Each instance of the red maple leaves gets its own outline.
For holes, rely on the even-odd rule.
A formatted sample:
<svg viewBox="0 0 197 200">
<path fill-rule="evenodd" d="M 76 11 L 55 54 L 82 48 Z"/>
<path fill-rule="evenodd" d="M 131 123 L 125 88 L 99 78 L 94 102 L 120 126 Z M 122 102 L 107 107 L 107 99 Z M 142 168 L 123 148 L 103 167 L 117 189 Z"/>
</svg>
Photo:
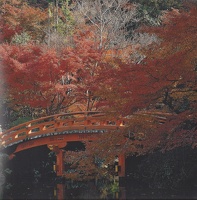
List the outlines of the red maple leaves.
<svg viewBox="0 0 197 200">
<path fill-rule="evenodd" d="M 1 67 L 4 73 L 5 81 L 1 81 L 2 88 L 1 94 L 6 93 L 9 100 L 14 105 L 29 106 L 33 108 L 38 108 L 46 110 L 46 114 L 52 114 L 61 112 L 61 109 L 69 110 L 74 104 L 74 109 L 78 109 L 77 105 L 81 105 L 80 109 L 91 110 L 99 109 L 106 111 L 113 111 L 113 115 L 117 117 L 131 117 L 127 129 L 123 132 L 114 134 L 104 135 L 101 141 L 108 141 L 113 146 L 119 139 L 122 142 L 119 148 L 120 152 L 129 153 L 143 153 L 159 148 L 164 150 L 174 148 L 181 145 L 191 145 L 196 146 L 196 75 L 196 32 L 197 16 L 196 7 L 192 7 L 188 12 L 182 12 L 166 16 L 166 21 L 161 27 L 143 28 L 147 33 L 156 34 L 159 39 L 160 43 L 152 45 L 142 51 L 146 57 L 138 64 L 118 59 L 111 59 L 105 55 L 106 51 L 99 49 L 94 40 L 94 33 L 89 30 L 82 30 L 74 33 L 72 45 L 58 49 L 43 45 L 31 44 L 23 45 L 1 44 L 0 49 L 0 56 L 3 64 Z M 157 119 L 151 115 L 144 117 L 143 113 L 158 110 L 162 113 L 172 113 L 165 120 L 164 124 L 158 125 Z M 14 30 L 7 28 L 10 23 L 7 22 L 2 25 L 6 37 L 10 38 L 12 34 L 17 32 L 19 26 L 14 26 Z M 104 144 L 101 143 L 102 148 L 107 148 Z M 26 27 L 26 22 L 23 27 Z"/>
</svg>

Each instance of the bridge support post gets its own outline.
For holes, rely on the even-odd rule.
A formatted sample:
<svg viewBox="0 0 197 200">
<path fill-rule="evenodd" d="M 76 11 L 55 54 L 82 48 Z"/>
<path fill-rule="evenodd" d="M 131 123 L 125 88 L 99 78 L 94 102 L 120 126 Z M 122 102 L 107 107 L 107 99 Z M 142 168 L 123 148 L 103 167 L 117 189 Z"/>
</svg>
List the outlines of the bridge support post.
<svg viewBox="0 0 197 200">
<path fill-rule="evenodd" d="M 118 156 L 120 169 L 118 174 L 120 178 L 121 177 L 125 177 L 125 156 L 126 155 L 122 154 Z"/>
<path fill-rule="evenodd" d="M 57 176 L 63 176 L 65 168 L 64 167 L 64 150 L 60 149 L 59 150 L 56 154 L 56 172 Z"/>
<path fill-rule="evenodd" d="M 60 177 L 62 177 L 64 174 L 65 169 L 64 164 L 64 151 L 63 149 L 59 149 L 61 148 L 57 145 L 48 145 L 48 148 L 54 152 L 56 153 L 56 163 L 55 167 L 56 175 Z"/>
<path fill-rule="evenodd" d="M 65 199 L 65 185 L 63 184 L 57 184 L 57 188 L 54 189 L 54 196 L 58 199 L 56 200 L 61 200 Z"/>
</svg>

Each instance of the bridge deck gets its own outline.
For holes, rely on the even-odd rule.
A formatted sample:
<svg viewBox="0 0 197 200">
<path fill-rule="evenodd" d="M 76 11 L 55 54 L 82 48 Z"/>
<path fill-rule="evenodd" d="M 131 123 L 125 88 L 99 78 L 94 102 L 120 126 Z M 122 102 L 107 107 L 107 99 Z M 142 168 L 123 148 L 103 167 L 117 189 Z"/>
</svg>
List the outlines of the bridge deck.
<svg viewBox="0 0 197 200">
<path fill-rule="evenodd" d="M 43 145 L 47 145 L 49 149 L 56 152 L 57 162 L 56 160 L 57 172 L 56 170 L 58 176 L 64 176 L 64 167 L 63 152 L 62 148 L 65 147 L 68 141 L 83 141 L 87 140 L 90 141 L 95 140 L 98 134 L 108 132 L 112 130 L 121 130 L 126 126 L 128 118 L 124 118 L 120 119 L 115 117 L 109 119 L 104 113 L 98 112 L 75 112 L 73 113 L 66 113 L 49 116 L 33 120 L 19 125 L 7 130 L 1 134 L 1 143 L 0 150 L 7 150 L 11 148 L 10 158 L 12 158 L 15 153 L 31 148 Z M 119 155 L 121 159 L 119 164 L 121 167 L 121 171 L 119 172 L 119 176 L 125 177 L 125 159 L 124 155 Z M 157 113 L 150 113 L 150 114 L 157 118 L 159 123 L 165 123 L 166 117 Z M 149 113 L 137 113 L 145 115 L 149 114 Z"/>
<path fill-rule="evenodd" d="M 1 148 L 6 148 L 13 145 L 25 142 L 29 140 L 37 139 L 45 137 L 50 137 L 60 135 L 72 135 L 81 134 L 79 135 L 86 134 L 93 134 L 102 133 L 108 130 L 114 130 L 125 124 L 123 120 L 114 119 L 110 120 L 107 120 L 104 113 L 96 112 L 77 112 L 73 113 L 67 113 L 50 116 L 37 119 L 21 124 L 10 129 L 2 133 L 1 141 Z"/>
</svg>

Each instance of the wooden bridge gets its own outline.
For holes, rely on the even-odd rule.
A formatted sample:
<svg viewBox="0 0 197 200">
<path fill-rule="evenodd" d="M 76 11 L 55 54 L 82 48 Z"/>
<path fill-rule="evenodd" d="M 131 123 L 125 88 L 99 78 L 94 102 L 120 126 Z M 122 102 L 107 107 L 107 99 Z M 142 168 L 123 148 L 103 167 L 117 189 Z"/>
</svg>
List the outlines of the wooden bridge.
<svg viewBox="0 0 197 200">
<path fill-rule="evenodd" d="M 125 122 L 119 119 L 106 119 L 105 114 L 100 112 L 76 112 L 72 113 L 67 113 L 54 115 L 37 119 L 21 124 L 3 132 L 1 136 L 1 150 L 13 149 L 11 153 L 9 153 L 11 158 L 17 153 L 38 146 L 47 145 L 50 150 L 56 152 L 56 170 L 57 176 L 64 176 L 64 152 L 63 148 L 67 145 L 67 142 L 74 141 L 91 141 L 96 139 L 96 135 L 100 133 L 106 133 L 110 131 L 119 129 L 124 128 Z M 120 178 L 125 176 L 125 160 L 124 155 L 119 155 L 119 165 L 120 167 L 119 174 Z"/>
</svg>

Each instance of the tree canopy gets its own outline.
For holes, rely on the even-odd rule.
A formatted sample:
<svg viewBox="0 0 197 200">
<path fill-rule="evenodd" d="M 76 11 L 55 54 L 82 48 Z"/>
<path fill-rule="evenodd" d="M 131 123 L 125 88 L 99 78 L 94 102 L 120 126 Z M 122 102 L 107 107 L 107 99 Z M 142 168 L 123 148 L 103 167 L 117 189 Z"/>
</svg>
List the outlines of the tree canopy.
<svg viewBox="0 0 197 200">
<path fill-rule="evenodd" d="M 81 159 L 85 158 L 81 154 L 85 155 L 88 163 L 95 163 L 99 160 L 109 163 L 113 161 L 115 155 L 123 153 L 127 155 L 138 155 L 159 150 L 164 151 L 181 146 L 190 145 L 195 148 L 197 143 L 196 88 L 196 70 L 197 63 L 196 52 L 197 6 L 195 2 L 186 3 L 174 0 L 140 1 L 119 0 L 115 1 L 63 1 L 59 0 L 42 2 L 40 1 L 0 0 L 1 20 L 0 24 L 1 34 L 0 52 L 1 66 L 0 88 L 1 102 L 1 108 L 5 118 L 5 127 L 9 127 L 10 123 L 20 117 L 37 117 L 64 112 L 84 110 L 97 110 L 104 111 L 111 116 L 118 118 L 125 117 L 127 121 L 125 130 L 99 135 L 97 142 L 86 142 L 86 152 L 78 153 L 77 165 L 83 168 Z M 97 163 L 92 168 L 91 174 L 98 173 Z M 102 152 L 107 149 L 107 158 Z M 70 156 L 76 153 L 70 152 Z M 89 176 L 89 172 L 83 172 Z"/>
</svg>

